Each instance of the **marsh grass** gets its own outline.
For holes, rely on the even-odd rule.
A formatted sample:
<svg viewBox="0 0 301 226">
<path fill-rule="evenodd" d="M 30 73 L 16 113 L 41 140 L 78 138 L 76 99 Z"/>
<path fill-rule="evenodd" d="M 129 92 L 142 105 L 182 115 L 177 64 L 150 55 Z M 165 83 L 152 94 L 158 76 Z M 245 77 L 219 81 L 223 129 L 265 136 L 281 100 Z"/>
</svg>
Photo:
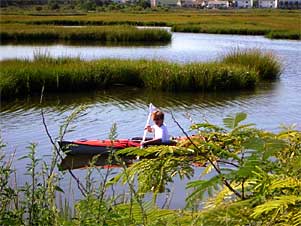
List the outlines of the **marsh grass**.
<svg viewBox="0 0 301 226">
<path fill-rule="evenodd" d="M 184 24 L 180 25 L 175 25 L 172 27 L 172 31 L 175 32 L 181 32 L 200 33 L 223 34 L 227 34 L 250 35 L 263 35 L 268 38 L 275 39 L 284 39 L 301 40 L 301 33 L 296 30 L 295 31 L 279 30 L 272 30 L 268 27 L 249 26 L 245 24 L 243 25 L 238 25 L 226 24 L 222 25 L 194 24 Z"/>
<path fill-rule="evenodd" d="M 288 39 L 297 40 L 301 40 L 301 28 L 298 33 L 298 31 L 273 31 L 269 32 L 265 35 L 267 38 L 276 39 Z"/>
<path fill-rule="evenodd" d="M 269 29 L 267 28 L 253 26 L 241 25 L 213 24 L 179 24 L 181 25 L 176 25 L 172 27 L 172 31 L 177 32 L 203 33 L 222 34 L 229 34 L 248 35 L 264 35 L 269 32 Z"/>
<path fill-rule="evenodd" d="M 257 35 L 264 35 L 270 38 L 300 39 L 300 12 L 297 10 L 277 10 L 251 9 L 249 10 L 220 10 L 216 11 L 198 10 L 176 10 L 168 12 L 148 12 L 140 13 L 104 12 L 100 14 L 75 15 L 71 17 L 67 15 L 51 15 L 47 16 L 31 15 L 1 15 L 1 21 L 2 25 L 9 24 L 44 25 L 79 25 L 86 26 L 121 25 L 156 26 L 171 26 L 173 31 L 213 33 L 220 34 L 234 34 Z"/>
<path fill-rule="evenodd" d="M 46 92 L 69 92 L 104 89 L 118 85 L 141 87 L 155 90 L 172 91 L 203 91 L 218 90 L 247 89 L 254 88 L 258 79 L 257 72 L 250 67 L 248 68 L 243 65 L 220 63 L 198 63 L 183 65 L 165 62 L 141 60 L 116 60 L 110 59 L 90 61 L 83 61 L 79 59 L 62 58 L 58 59 L 39 57 L 32 61 L 26 60 L 9 60 L 1 62 L 1 74 L 0 87 L 2 91 L 2 98 L 7 98 L 22 95 L 28 95 L 39 94 L 43 85 Z"/>
<path fill-rule="evenodd" d="M 179 64 L 161 61 L 149 60 L 127 60 L 107 59 L 88 61 L 84 61 L 79 58 L 59 58 L 55 59 L 45 55 L 36 55 L 33 60 L 5 60 L 0 63 L 1 69 L 1 74 L 0 87 L 2 91 L 2 98 L 14 97 L 20 95 L 29 95 L 38 94 L 44 85 L 46 92 L 68 92 L 105 89 L 118 85 L 133 86 L 155 90 L 170 91 L 201 91 L 250 89 L 254 88 L 260 79 L 273 79 L 278 77 L 280 73 L 281 67 L 276 57 L 271 54 L 262 53 L 260 50 L 242 51 L 237 50 L 226 55 L 219 61 L 208 63 L 201 63 Z"/>
<path fill-rule="evenodd" d="M 258 49 L 248 50 L 242 51 L 238 49 L 234 49 L 224 56 L 222 58 L 221 62 L 225 63 L 226 64 L 232 64 L 243 65 L 250 69 L 254 69 L 257 72 L 260 79 L 265 79 L 269 80 L 278 78 L 280 76 L 281 72 L 281 65 L 280 61 L 273 53 L 269 52 L 264 52 Z"/>
<path fill-rule="evenodd" d="M 23 42 L 44 41 L 76 41 L 87 42 L 91 41 L 108 42 L 112 43 L 121 42 L 127 43 L 128 42 L 169 42 L 171 39 L 171 35 L 168 31 L 161 29 L 139 29 L 135 27 L 131 26 L 105 26 L 97 27 L 93 26 L 83 27 L 73 27 L 51 26 L 28 26 L 12 24 L 7 25 L 2 25 L 0 34 L 2 43 L 9 42 Z"/>
</svg>

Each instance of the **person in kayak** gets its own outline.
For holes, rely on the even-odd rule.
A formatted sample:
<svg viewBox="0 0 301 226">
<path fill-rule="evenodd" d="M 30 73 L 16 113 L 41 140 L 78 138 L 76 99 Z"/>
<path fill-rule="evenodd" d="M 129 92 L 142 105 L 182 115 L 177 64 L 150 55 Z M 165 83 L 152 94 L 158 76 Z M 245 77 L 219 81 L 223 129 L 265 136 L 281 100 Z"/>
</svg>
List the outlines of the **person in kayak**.
<svg viewBox="0 0 301 226">
<path fill-rule="evenodd" d="M 168 144 L 170 141 L 170 139 L 166 125 L 164 123 L 164 113 L 161 111 L 157 110 L 152 113 L 152 120 L 154 121 L 154 125 L 152 126 L 148 125 L 145 129 L 149 132 L 155 133 L 154 134 L 154 138 L 150 140 L 145 141 L 140 145 L 144 146 L 158 144 Z"/>
</svg>

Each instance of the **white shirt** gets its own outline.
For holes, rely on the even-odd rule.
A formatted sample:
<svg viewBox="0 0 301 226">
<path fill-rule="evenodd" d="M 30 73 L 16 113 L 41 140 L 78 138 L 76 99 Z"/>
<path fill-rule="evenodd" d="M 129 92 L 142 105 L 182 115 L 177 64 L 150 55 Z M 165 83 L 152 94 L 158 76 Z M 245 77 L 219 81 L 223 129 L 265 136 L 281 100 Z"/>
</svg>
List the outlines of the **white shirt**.
<svg viewBox="0 0 301 226">
<path fill-rule="evenodd" d="M 164 142 L 169 142 L 170 140 L 170 139 L 167 128 L 165 124 L 162 124 L 160 127 L 156 125 L 153 125 L 152 127 L 154 131 L 154 139 L 161 139 L 163 143 Z"/>
</svg>

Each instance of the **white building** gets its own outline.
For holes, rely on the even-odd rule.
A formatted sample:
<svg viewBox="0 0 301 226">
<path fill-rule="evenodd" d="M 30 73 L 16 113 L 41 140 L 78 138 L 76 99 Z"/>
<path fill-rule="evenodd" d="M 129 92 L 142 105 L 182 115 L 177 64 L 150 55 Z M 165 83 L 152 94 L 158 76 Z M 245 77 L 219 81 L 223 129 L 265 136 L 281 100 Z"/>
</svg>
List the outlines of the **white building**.
<svg viewBox="0 0 301 226">
<path fill-rule="evenodd" d="M 277 0 L 258 0 L 258 8 L 277 8 Z"/>
<path fill-rule="evenodd" d="M 211 0 L 207 2 L 207 6 L 206 7 L 211 9 L 213 8 L 217 9 L 228 8 L 229 6 L 229 1 L 225 1 L 213 0 L 213 1 Z"/>
<path fill-rule="evenodd" d="M 157 6 L 157 0 L 150 0 L 151 9 L 152 8 L 158 7 Z"/>
<path fill-rule="evenodd" d="M 238 8 L 252 8 L 253 6 L 253 0 L 236 0 L 235 2 L 235 6 Z"/>
</svg>

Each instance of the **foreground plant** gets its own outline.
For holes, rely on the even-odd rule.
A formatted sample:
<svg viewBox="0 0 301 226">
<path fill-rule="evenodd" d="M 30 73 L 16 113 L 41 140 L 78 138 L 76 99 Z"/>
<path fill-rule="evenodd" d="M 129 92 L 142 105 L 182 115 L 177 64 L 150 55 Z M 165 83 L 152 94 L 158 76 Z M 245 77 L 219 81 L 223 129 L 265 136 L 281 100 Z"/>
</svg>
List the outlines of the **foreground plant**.
<svg viewBox="0 0 301 226">
<path fill-rule="evenodd" d="M 59 210 L 56 203 L 56 192 L 63 192 L 59 187 L 59 178 L 57 174 L 53 172 L 49 175 L 47 164 L 44 163 L 36 157 L 36 144 L 32 144 L 28 147 L 29 151 L 28 155 L 21 158 L 29 160 L 26 166 L 26 173 L 22 176 L 28 176 L 28 180 L 24 185 L 18 186 L 16 181 L 12 183 L 16 176 L 16 172 L 12 167 L 12 159 L 9 159 L 7 163 L 5 156 L 1 156 L 0 160 L 1 164 L 0 168 L 1 178 L 0 184 L 1 194 L 0 225 L 54 225 L 58 224 L 59 214 Z"/>
<path fill-rule="evenodd" d="M 30 177 L 23 186 L 16 185 L 12 186 L 10 182 L 15 173 L 12 167 L 13 159 L 0 158 L 0 225 L 142 225 L 296 225 L 300 225 L 301 221 L 301 173 L 300 169 L 301 157 L 301 132 L 291 127 L 277 133 L 256 129 L 253 124 L 241 124 L 247 118 L 245 113 L 239 113 L 233 116 L 228 116 L 223 120 L 224 126 L 219 126 L 206 122 L 194 124 L 190 127 L 195 136 L 188 136 L 179 123 L 174 119 L 186 137 L 175 146 L 159 146 L 143 149 L 131 148 L 113 152 L 108 161 L 116 161 L 121 166 L 117 176 L 113 170 L 97 168 L 95 164 L 99 156 L 93 157 L 86 174 L 85 183 L 78 184 L 79 191 L 83 192 L 81 198 L 68 210 L 60 208 L 56 201 L 58 196 L 63 192 L 59 185 L 63 175 L 53 169 L 53 163 L 49 166 L 36 156 L 36 144 L 29 145 L 29 153 L 23 160 L 29 160 L 26 166 L 26 174 Z M 187 183 L 187 208 L 178 211 L 162 209 L 156 205 L 158 194 L 166 191 L 175 178 L 191 178 L 195 173 L 194 163 L 205 167 L 199 180 L 191 181 Z M 139 156 L 139 160 L 129 166 L 121 159 L 123 155 Z M 63 135 L 69 124 L 80 113 L 76 111 L 68 119 L 66 125 L 60 128 Z M 128 190 L 127 195 L 116 192 L 115 185 L 125 184 Z M 117 136 L 116 125 L 111 130 L 110 139 L 115 140 Z M 145 198 L 147 194 L 152 194 L 152 201 Z M 67 216 L 63 213 L 75 211 L 73 215 Z M 112 195 L 107 194 L 108 188 L 114 191 Z M 56 152 L 53 159 L 57 159 Z"/>
<path fill-rule="evenodd" d="M 233 117 L 229 116 L 224 119 L 224 127 L 217 126 L 207 122 L 193 125 L 192 130 L 199 135 L 189 137 L 175 147 L 167 147 L 163 146 L 156 148 L 152 147 L 145 150 L 124 150 L 121 154 L 134 152 L 143 159 L 126 169 L 133 179 L 137 176 L 139 190 L 144 193 L 153 192 L 155 200 L 157 194 L 165 190 L 167 185 L 173 182 L 175 176 L 190 178 L 194 173 L 194 169 L 191 163 L 196 162 L 207 165 L 203 172 L 200 180 L 189 182 L 187 187 L 189 194 L 187 198 L 187 208 L 196 212 L 192 220 L 198 224 L 211 225 L 227 224 L 232 225 L 251 225 L 255 224 L 272 225 L 282 224 L 291 225 L 299 225 L 301 221 L 300 209 L 301 205 L 301 183 L 300 172 L 301 154 L 300 150 L 301 140 L 301 135 L 300 131 L 288 129 L 276 134 L 254 128 L 254 124 L 239 124 L 246 118 L 246 114 L 240 113 Z M 117 182 L 125 176 L 121 174 L 115 178 Z M 203 206 L 202 210 L 195 210 L 199 206 Z M 156 156 L 149 160 L 147 156 Z"/>
</svg>

